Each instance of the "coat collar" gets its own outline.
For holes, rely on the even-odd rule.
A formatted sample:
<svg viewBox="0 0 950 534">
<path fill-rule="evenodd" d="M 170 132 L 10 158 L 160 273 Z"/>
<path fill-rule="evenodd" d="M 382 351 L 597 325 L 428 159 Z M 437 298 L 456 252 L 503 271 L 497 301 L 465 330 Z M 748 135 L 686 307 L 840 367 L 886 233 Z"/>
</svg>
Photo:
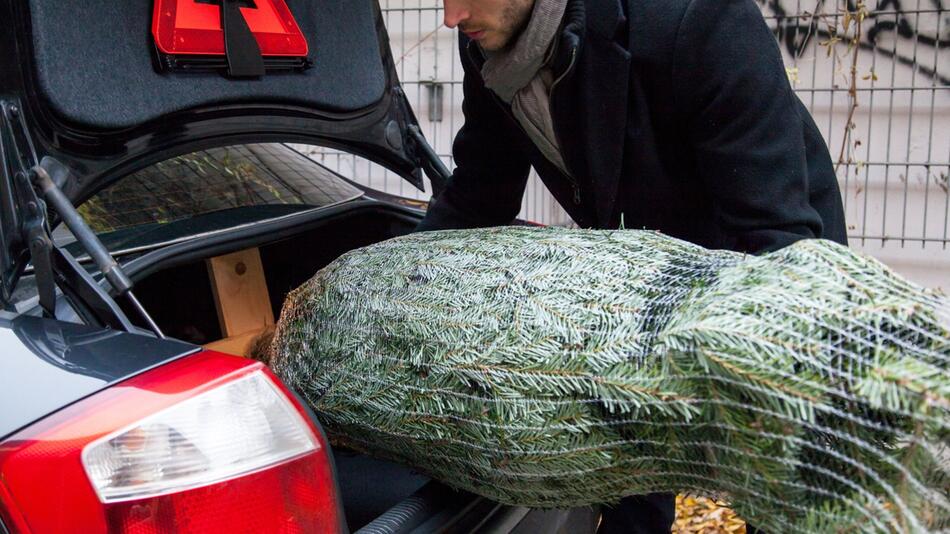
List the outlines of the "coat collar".
<svg viewBox="0 0 950 534">
<path fill-rule="evenodd" d="M 592 200 L 599 227 L 611 226 L 622 172 L 626 133 L 630 63 L 627 22 L 621 0 L 574 0 L 569 4 L 554 70 L 565 75 L 554 89 L 552 100 L 555 127 L 567 166 L 581 185 L 588 203 Z M 566 69 L 558 69 L 559 64 L 569 65 Z"/>
</svg>

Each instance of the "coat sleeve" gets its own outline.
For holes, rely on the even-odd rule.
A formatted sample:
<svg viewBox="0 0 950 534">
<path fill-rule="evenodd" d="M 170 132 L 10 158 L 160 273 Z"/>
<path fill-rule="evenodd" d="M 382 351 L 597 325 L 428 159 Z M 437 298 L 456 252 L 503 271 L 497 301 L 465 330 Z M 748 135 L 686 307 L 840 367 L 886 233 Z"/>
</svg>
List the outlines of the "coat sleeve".
<svg viewBox="0 0 950 534">
<path fill-rule="evenodd" d="M 464 124 L 456 136 L 453 147 L 456 167 L 444 190 L 432 204 L 416 231 L 484 227 L 510 224 L 519 212 L 530 168 L 530 164 L 517 136 L 517 127 L 485 87 L 466 50 L 468 40 L 463 37 L 460 42 L 460 51 L 464 72 L 462 109 L 464 116 Z"/>
<path fill-rule="evenodd" d="M 802 119 L 784 67 L 780 51 L 754 0 L 692 0 L 684 15 L 677 35 L 672 74 L 676 101 L 684 134 L 695 150 L 700 181 L 716 206 L 717 216 L 731 248 L 738 251 L 758 253 L 779 249 L 799 239 L 822 236 L 822 218 L 809 202 L 809 173 Z M 824 165 L 832 165 L 829 157 Z"/>
</svg>

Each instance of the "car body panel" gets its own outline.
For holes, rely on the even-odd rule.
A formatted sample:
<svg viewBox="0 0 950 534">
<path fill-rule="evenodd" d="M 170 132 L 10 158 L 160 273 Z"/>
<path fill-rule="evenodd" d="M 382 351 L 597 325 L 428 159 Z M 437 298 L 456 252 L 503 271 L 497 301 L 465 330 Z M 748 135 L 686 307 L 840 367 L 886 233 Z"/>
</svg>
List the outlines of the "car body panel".
<svg viewBox="0 0 950 534">
<path fill-rule="evenodd" d="M 183 342 L 96 328 L 32 316 L 3 314 L 0 319 L 0 407 L 0 440 L 25 427 L 77 401 L 142 372 L 196 352 L 201 348 Z"/>
</svg>

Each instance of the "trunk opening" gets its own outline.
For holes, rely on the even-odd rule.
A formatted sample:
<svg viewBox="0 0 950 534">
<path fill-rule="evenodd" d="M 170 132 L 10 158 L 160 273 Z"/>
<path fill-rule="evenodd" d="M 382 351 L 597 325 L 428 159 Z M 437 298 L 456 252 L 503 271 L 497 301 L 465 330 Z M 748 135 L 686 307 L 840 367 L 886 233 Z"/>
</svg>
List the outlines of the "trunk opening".
<svg viewBox="0 0 950 534">
<path fill-rule="evenodd" d="M 317 227 L 276 241 L 262 241 L 241 249 L 259 254 L 264 289 L 269 301 L 265 307 L 255 308 L 264 315 L 269 311 L 273 320 L 277 319 L 287 294 L 340 255 L 350 250 L 404 234 L 412 230 L 413 224 L 402 214 L 383 209 L 375 210 L 360 209 L 336 217 Z M 226 339 L 219 310 L 223 298 L 216 298 L 212 262 L 224 256 L 218 255 L 162 269 L 136 281 L 136 291 L 143 305 L 168 336 L 225 352 L 242 352 L 257 334 L 256 330 L 234 334 Z M 333 448 L 338 478 L 349 528 L 354 531 L 369 523 L 423 487 L 430 480 L 404 466 L 367 457 L 349 450 Z M 254 268 L 239 262 L 233 272 L 245 277 L 254 275 Z M 236 321 L 259 321 L 261 325 L 267 322 L 267 317 L 241 317 Z M 251 289 L 247 296 L 252 299 L 262 294 L 260 287 Z M 220 289 L 221 276 L 217 280 Z"/>
</svg>

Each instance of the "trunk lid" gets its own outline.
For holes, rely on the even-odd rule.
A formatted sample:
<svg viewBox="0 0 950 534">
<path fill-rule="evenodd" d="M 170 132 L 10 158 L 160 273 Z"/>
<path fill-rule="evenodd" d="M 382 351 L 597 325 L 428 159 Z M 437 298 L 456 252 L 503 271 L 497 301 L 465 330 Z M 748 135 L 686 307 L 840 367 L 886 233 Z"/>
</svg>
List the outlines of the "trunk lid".
<svg viewBox="0 0 950 534">
<path fill-rule="evenodd" d="M 57 183 L 75 205 L 120 177 L 151 164 L 190 151 L 227 144 L 270 141 L 312 143 L 343 149 L 387 166 L 421 189 L 427 154 L 414 115 L 400 87 L 377 0 L 286 0 L 295 27 L 307 42 L 306 68 L 269 69 L 260 77 L 230 76 L 227 69 L 194 69 L 168 70 L 168 64 L 185 63 L 162 55 L 152 30 L 154 18 L 172 15 L 162 7 L 214 10 L 239 7 L 251 31 L 256 12 L 283 0 L 128 0 L 117 4 L 112 0 L 0 0 L 0 156 L 3 168 L 0 177 L 0 272 L 3 301 L 7 301 L 30 254 L 24 231 L 23 203 L 16 176 L 49 157 L 63 164 L 71 172 Z M 262 52 L 276 34 L 253 33 Z M 194 34 L 193 28 L 181 28 L 182 39 Z"/>
</svg>

